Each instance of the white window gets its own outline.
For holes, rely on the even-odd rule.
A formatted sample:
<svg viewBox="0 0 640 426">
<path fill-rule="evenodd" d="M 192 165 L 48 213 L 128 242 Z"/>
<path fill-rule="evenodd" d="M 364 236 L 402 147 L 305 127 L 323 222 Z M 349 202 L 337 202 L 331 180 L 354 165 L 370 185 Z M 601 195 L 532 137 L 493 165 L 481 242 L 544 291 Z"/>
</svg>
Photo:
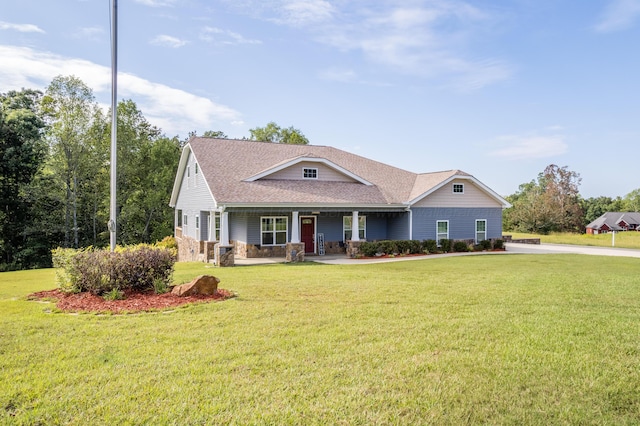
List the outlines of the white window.
<svg viewBox="0 0 640 426">
<path fill-rule="evenodd" d="M 479 242 L 487 239 L 487 220 L 482 219 L 478 219 L 477 221 L 476 219 L 476 234 L 475 243 L 478 244 Z"/>
<path fill-rule="evenodd" d="M 436 223 L 436 240 L 439 244 L 441 239 L 449 239 L 449 221 L 447 220 L 438 220 Z"/>
<path fill-rule="evenodd" d="M 199 229 L 200 225 L 199 219 L 201 218 L 197 215 L 195 217 L 195 225 L 196 229 Z"/>
<path fill-rule="evenodd" d="M 453 193 L 456 194 L 463 194 L 464 192 L 464 184 L 460 183 L 457 183 L 453 184 Z"/>
<path fill-rule="evenodd" d="M 198 175 L 199 171 L 198 163 L 194 163 L 194 167 L 195 175 Z"/>
<path fill-rule="evenodd" d="M 261 217 L 261 244 L 266 246 L 277 245 L 283 245 L 287 243 L 288 227 L 288 217 Z"/>
<path fill-rule="evenodd" d="M 318 169 L 316 168 L 303 168 L 303 178 L 306 179 L 317 179 L 318 175 Z"/>
<path fill-rule="evenodd" d="M 214 240 L 216 241 L 220 241 L 220 213 L 215 213 L 214 220 Z"/>
<path fill-rule="evenodd" d="M 183 217 L 183 222 L 182 222 L 184 226 L 187 226 L 188 224 L 188 216 L 185 214 Z"/>
<path fill-rule="evenodd" d="M 352 240 L 352 233 L 353 229 L 352 224 L 353 216 L 343 216 L 343 231 L 344 241 Z M 359 240 L 366 240 L 366 216 L 358 216 L 358 222 Z"/>
</svg>

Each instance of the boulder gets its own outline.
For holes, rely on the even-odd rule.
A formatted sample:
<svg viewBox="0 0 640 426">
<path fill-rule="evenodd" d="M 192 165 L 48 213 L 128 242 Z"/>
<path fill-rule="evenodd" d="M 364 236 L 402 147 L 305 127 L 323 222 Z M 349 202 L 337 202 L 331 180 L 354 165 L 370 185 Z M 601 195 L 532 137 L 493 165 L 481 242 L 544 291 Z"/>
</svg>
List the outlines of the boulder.
<svg viewBox="0 0 640 426">
<path fill-rule="evenodd" d="M 194 279 L 192 282 L 174 287 L 171 293 L 180 296 L 203 295 L 211 295 L 216 294 L 220 279 L 214 276 L 207 275 L 203 275 Z"/>
</svg>

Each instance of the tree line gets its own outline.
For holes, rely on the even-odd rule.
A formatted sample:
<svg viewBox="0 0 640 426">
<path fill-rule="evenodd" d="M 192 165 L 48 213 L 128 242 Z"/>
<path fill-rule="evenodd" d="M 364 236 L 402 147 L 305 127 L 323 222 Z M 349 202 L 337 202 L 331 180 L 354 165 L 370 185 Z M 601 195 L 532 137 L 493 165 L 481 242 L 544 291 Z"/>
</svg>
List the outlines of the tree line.
<svg viewBox="0 0 640 426">
<path fill-rule="evenodd" d="M 561 167 L 551 163 L 538 175 L 537 179 L 520 185 L 517 192 L 505 198 L 513 205 L 504 211 L 503 220 L 503 228 L 507 230 L 543 234 L 554 232 L 584 232 L 587 225 L 606 212 L 640 212 L 640 189 L 633 190 L 623 197 L 612 198 L 607 196 L 593 197 L 586 199 L 580 196 L 579 187 L 581 180 L 579 173 L 569 170 L 567 166 Z"/>
<path fill-rule="evenodd" d="M 90 87 L 76 76 L 57 76 L 44 91 L 25 89 L 0 94 L 0 271 L 51 266 L 51 249 L 58 247 L 103 247 L 109 244 L 108 222 L 110 214 L 110 167 L 111 111 L 105 112 L 99 106 Z M 173 234 L 173 210 L 168 205 L 182 146 L 187 141 L 164 135 L 161 129 L 151 124 L 132 100 L 122 100 L 117 105 L 117 202 L 118 222 L 117 244 L 122 245 L 154 242 Z M 294 127 L 282 128 L 273 122 L 262 128 L 251 129 L 251 139 L 283 143 L 308 144 L 308 139 Z M 227 138 L 222 131 L 206 131 L 204 136 Z"/>
</svg>

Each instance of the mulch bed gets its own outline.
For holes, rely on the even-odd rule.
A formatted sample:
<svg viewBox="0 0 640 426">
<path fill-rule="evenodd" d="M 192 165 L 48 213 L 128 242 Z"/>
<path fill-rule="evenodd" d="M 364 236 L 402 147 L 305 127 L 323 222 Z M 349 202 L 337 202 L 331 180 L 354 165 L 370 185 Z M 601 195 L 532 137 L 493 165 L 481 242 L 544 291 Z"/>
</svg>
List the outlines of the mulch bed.
<svg viewBox="0 0 640 426">
<path fill-rule="evenodd" d="M 210 295 L 178 296 L 170 293 L 158 294 L 152 292 L 141 292 L 124 291 L 124 299 L 111 301 L 87 292 L 72 294 L 56 290 L 41 291 L 29 295 L 29 300 L 55 300 L 57 309 L 67 312 L 82 312 L 134 313 L 138 312 L 164 310 L 190 304 L 220 301 L 235 297 L 234 293 L 224 289 L 218 289 L 216 294 Z"/>
</svg>

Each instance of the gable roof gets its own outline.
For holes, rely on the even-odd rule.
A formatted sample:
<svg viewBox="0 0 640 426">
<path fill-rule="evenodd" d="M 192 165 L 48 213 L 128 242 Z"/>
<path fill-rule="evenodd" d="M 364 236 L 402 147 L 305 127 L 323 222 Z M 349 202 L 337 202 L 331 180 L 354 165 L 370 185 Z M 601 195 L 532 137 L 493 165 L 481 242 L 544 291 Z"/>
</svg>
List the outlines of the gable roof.
<svg viewBox="0 0 640 426">
<path fill-rule="evenodd" d="M 457 170 L 433 173 L 417 174 L 332 147 L 311 145 L 291 145 L 257 141 L 192 137 L 184 147 L 174 185 L 170 205 L 175 206 L 190 153 L 194 156 L 215 202 L 219 205 L 233 206 L 268 205 L 322 205 L 407 208 L 411 201 L 434 190 L 454 178 L 470 179 L 505 207 L 510 206 L 507 202 L 467 173 Z M 353 179 L 353 182 L 342 182 L 315 180 L 281 180 L 269 179 L 269 175 L 296 164 L 309 161 L 321 163 Z"/>
<path fill-rule="evenodd" d="M 617 224 L 623 221 L 628 225 L 640 225 L 640 213 L 636 212 L 607 212 L 602 215 L 587 225 L 586 228 L 596 229 L 599 230 L 605 226 L 611 230 L 618 231 L 623 229 Z"/>
</svg>

